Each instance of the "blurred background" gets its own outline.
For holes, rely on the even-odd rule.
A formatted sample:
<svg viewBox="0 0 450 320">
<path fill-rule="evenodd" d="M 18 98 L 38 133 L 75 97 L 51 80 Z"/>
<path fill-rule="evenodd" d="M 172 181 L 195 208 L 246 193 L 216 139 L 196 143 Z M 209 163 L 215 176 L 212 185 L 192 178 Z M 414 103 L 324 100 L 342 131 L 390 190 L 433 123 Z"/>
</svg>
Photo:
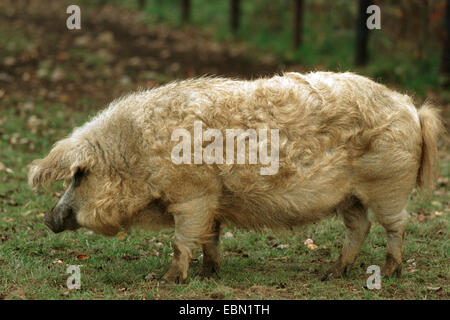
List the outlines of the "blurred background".
<svg viewBox="0 0 450 320">
<path fill-rule="evenodd" d="M 0 6 L 0 99 L 26 94 L 59 100 L 74 107 L 91 107 L 90 100 L 103 103 L 132 88 L 157 85 L 174 79 L 210 74 L 249 78 L 267 75 L 286 70 L 305 72 L 316 70 L 353 71 L 408 92 L 420 100 L 426 97 L 443 105 L 449 102 L 449 47 L 447 34 L 449 27 L 449 0 L 335 0 L 216 0 L 102 0 L 62 1 L 34 0 L 30 1 L 2 0 Z M 364 9 L 371 4 L 378 5 L 381 10 L 381 30 L 367 30 L 365 23 L 368 16 Z M 67 6 L 74 3 L 81 7 L 81 30 L 66 29 Z M 72 100 L 82 95 L 86 101 Z"/>
</svg>

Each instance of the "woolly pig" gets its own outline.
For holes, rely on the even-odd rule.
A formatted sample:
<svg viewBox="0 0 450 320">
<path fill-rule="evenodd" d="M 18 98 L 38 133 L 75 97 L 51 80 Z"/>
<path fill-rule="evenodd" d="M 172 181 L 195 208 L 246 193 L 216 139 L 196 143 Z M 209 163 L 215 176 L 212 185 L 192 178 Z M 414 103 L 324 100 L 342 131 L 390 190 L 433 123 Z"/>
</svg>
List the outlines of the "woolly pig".
<svg viewBox="0 0 450 320">
<path fill-rule="evenodd" d="M 93 119 L 56 144 L 47 156 L 32 163 L 29 174 L 29 185 L 33 188 L 62 179 L 69 181 L 69 187 L 56 205 L 44 218 L 46 225 L 55 232 L 82 227 L 107 235 L 113 235 L 123 228 L 134 226 L 174 226 L 173 261 L 163 280 L 180 282 L 186 280 L 193 248 L 203 246 L 203 271 L 206 276 L 219 270 L 219 234 L 224 222 L 251 229 L 282 228 L 318 221 L 336 212 L 343 216 L 346 232 L 341 255 L 324 277 L 345 274 L 353 263 L 370 228 L 368 208 L 372 209 L 375 216 L 387 232 L 387 253 L 382 273 L 388 276 L 401 271 L 404 234 L 409 219 L 405 207 L 415 185 L 431 191 L 438 171 L 437 139 L 442 126 L 435 108 L 423 106 L 417 111 L 409 97 L 393 91 L 364 77 L 349 73 L 316 72 L 305 75 L 293 73 L 250 81 L 242 81 L 220 78 L 203 78 L 174 82 L 158 88 L 137 92 L 115 101 Z M 261 174 L 271 165 L 250 157 L 255 145 L 244 155 L 227 153 L 237 150 L 235 145 L 218 148 L 207 156 L 205 148 L 214 143 L 219 147 L 230 129 L 242 130 L 236 139 L 255 142 L 260 153 L 265 150 L 277 156 L 272 174 Z M 265 129 L 278 134 L 265 138 L 250 135 Z M 196 123 L 202 125 L 203 137 L 194 132 Z M 187 132 L 194 141 L 181 149 L 179 144 L 189 142 Z M 206 129 L 214 129 L 215 134 L 204 137 Z"/>
</svg>

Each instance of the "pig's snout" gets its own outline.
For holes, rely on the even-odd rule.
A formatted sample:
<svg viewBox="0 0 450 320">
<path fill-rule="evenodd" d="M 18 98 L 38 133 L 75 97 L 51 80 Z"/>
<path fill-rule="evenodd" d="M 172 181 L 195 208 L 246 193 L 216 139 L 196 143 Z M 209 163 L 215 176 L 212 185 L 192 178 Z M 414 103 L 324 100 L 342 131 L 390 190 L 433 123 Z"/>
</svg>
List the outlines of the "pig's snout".
<svg viewBox="0 0 450 320">
<path fill-rule="evenodd" d="M 53 232 L 58 233 L 67 230 L 75 230 L 80 227 L 76 219 L 76 214 L 70 206 L 64 204 L 62 205 L 56 205 L 50 212 L 45 215 L 44 220 L 44 224 L 50 228 Z"/>
</svg>

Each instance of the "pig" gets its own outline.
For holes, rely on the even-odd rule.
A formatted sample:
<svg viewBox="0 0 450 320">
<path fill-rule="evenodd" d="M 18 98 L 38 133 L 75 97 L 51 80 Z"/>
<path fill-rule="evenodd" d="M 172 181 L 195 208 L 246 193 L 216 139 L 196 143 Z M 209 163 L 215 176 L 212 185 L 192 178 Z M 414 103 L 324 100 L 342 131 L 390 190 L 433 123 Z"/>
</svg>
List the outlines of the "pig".
<svg viewBox="0 0 450 320">
<path fill-rule="evenodd" d="M 343 218 L 346 232 L 340 256 L 324 275 L 324 279 L 348 274 L 370 229 L 369 208 L 387 233 L 386 259 L 382 272 L 385 276 L 399 275 L 402 267 L 402 251 L 408 218 L 406 207 L 408 199 L 414 188 L 427 194 L 433 189 L 439 171 L 438 140 L 443 128 L 438 109 L 426 104 L 417 109 L 410 97 L 392 90 L 365 77 L 350 73 L 314 72 L 307 74 L 288 72 L 281 75 L 248 81 L 214 77 L 204 77 L 173 82 L 161 87 L 138 91 L 114 101 L 89 122 L 74 130 L 70 136 L 57 142 L 47 156 L 31 162 L 28 183 L 34 190 L 59 180 L 67 180 L 68 188 L 53 209 L 45 215 L 44 222 L 54 233 L 84 227 L 109 237 L 132 227 L 174 227 L 173 260 L 162 280 L 180 283 L 186 280 L 193 249 L 201 246 L 203 253 L 202 273 L 206 276 L 218 273 L 220 253 L 219 246 L 221 227 L 226 224 L 254 230 L 279 229 L 315 222 L 337 213 Z M 235 144 L 221 149 L 219 145 L 230 129 L 240 130 L 242 141 L 249 141 L 249 152 L 236 162 Z M 264 163 L 250 156 L 250 151 L 265 151 L 272 153 L 274 163 Z M 207 142 L 218 143 L 213 153 L 206 155 Z M 272 136 L 252 135 L 271 129 Z M 194 133 L 196 125 L 204 129 L 201 134 Z M 190 136 L 194 143 L 180 146 Z M 262 174 L 270 166 L 275 170 Z M 207 138 L 205 129 L 211 129 Z"/>
</svg>

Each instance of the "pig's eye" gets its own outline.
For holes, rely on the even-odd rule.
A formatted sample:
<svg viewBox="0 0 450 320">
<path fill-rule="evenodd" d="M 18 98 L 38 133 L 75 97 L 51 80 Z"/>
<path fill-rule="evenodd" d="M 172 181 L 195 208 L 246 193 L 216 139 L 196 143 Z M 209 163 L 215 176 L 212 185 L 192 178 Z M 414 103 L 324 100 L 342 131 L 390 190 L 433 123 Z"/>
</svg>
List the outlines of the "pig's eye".
<svg viewBox="0 0 450 320">
<path fill-rule="evenodd" d="M 79 169 L 75 174 L 74 177 L 74 187 L 78 187 L 80 184 L 82 179 L 85 174 L 82 170 Z"/>
</svg>

